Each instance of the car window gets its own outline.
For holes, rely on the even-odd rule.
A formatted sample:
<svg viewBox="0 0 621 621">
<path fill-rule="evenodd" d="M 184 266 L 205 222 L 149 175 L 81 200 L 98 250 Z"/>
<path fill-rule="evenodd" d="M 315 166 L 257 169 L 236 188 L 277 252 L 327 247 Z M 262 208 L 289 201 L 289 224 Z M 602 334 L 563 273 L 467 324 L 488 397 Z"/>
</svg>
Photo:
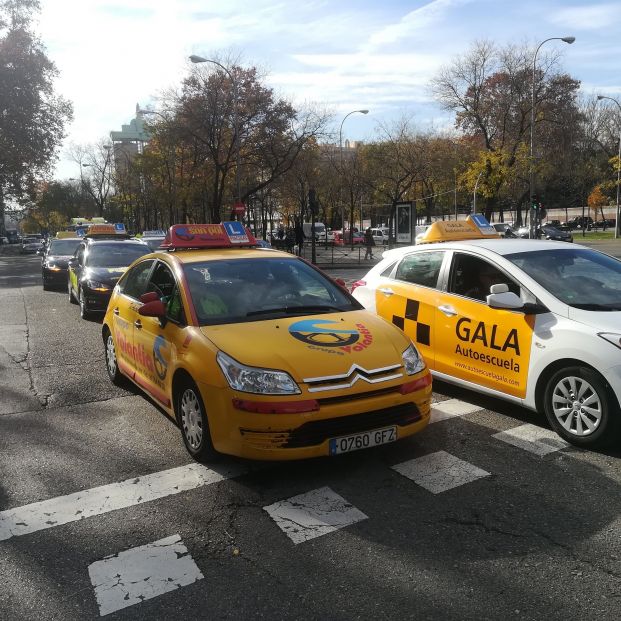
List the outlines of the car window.
<svg viewBox="0 0 621 621">
<path fill-rule="evenodd" d="M 186 264 L 184 268 L 193 304 L 200 324 L 204 325 L 253 321 L 298 314 L 314 314 L 324 312 L 346 311 L 360 308 L 357 302 L 331 280 L 304 262 L 296 259 L 273 258 L 219 260 Z"/>
<path fill-rule="evenodd" d="M 146 292 L 146 288 L 150 272 L 153 265 L 153 260 L 146 260 L 138 264 L 128 271 L 122 279 L 119 284 L 122 293 L 138 300 L 142 294 Z"/>
<path fill-rule="evenodd" d="M 390 277 L 395 266 L 396 262 L 393 262 L 381 272 L 381 276 L 384 277 Z"/>
<path fill-rule="evenodd" d="M 495 284 L 507 284 L 510 291 L 520 296 L 520 286 L 509 276 L 490 262 L 479 257 L 465 253 L 454 253 L 448 288 L 448 292 L 485 302 L 487 297 L 490 293 L 490 287 Z"/>
<path fill-rule="evenodd" d="M 150 252 L 149 247 L 145 244 L 128 244 L 115 241 L 108 244 L 95 244 L 90 247 L 87 259 L 87 265 L 90 267 L 127 267 L 138 258 Z"/>
<path fill-rule="evenodd" d="M 444 255 L 444 251 L 434 251 L 432 252 L 419 252 L 408 255 L 403 258 L 399 264 L 395 273 L 396 279 L 423 286 L 435 288 L 437 286 L 438 278 Z"/>
<path fill-rule="evenodd" d="M 621 262 L 617 259 L 590 249 L 569 248 L 510 254 L 504 257 L 525 272 L 549 292 L 567 305 L 580 309 L 599 311 L 621 310 Z"/>
</svg>

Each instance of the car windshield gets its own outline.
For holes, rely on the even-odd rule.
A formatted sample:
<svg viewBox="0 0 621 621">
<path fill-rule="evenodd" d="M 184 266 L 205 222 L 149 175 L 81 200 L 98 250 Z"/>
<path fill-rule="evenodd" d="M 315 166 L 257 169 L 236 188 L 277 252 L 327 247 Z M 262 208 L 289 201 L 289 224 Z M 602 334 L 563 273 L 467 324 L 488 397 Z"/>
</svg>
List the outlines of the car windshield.
<svg viewBox="0 0 621 621">
<path fill-rule="evenodd" d="M 118 242 L 114 242 L 107 244 L 98 244 L 91 247 L 87 256 L 86 265 L 90 267 L 127 267 L 135 260 L 141 256 L 150 252 L 149 247 L 145 244 L 130 244 Z"/>
<path fill-rule="evenodd" d="M 575 308 L 597 311 L 608 311 L 621 310 L 621 262 L 617 259 L 591 249 L 569 248 L 510 254 L 504 256 L 535 280 L 553 295 L 566 304 Z"/>
<path fill-rule="evenodd" d="M 71 239 L 64 239 L 52 240 L 47 254 L 54 255 L 63 255 L 68 256 L 73 255 L 79 244 L 81 240 L 79 238 Z"/>
<path fill-rule="evenodd" d="M 220 260 L 187 264 L 184 268 L 197 317 L 200 325 L 210 325 L 264 320 L 294 315 L 302 315 L 354 310 L 362 307 L 348 293 L 324 275 L 301 260 L 278 257 Z"/>
</svg>

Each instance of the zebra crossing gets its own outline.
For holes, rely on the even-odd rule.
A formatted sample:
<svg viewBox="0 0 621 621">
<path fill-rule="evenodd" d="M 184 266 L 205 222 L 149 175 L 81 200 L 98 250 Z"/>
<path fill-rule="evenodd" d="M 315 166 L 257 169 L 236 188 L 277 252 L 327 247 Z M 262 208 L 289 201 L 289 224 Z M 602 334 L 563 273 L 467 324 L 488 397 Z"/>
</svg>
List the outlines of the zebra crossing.
<svg viewBox="0 0 621 621">
<path fill-rule="evenodd" d="M 196 463 L 42 501 L 0 512 L 0 545 L 6 540 L 80 521 L 121 509 L 126 509 L 243 476 L 254 468 L 269 469 L 269 465 L 251 465 L 235 463 L 210 468 Z M 172 532 L 160 539 L 118 552 L 95 561 L 85 568 L 92 587 L 92 596 L 102 617 L 204 580 L 204 569 L 193 559 L 190 546 L 185 544 L 179 533 Z M 287 546 L 302 546 L 321 537 L 330 537 L 342 529 L 355 529 L 358 523 L 375 520 L 368 508 L 355 506 L 342 491 L 323 485 L 275 501 L 262 507 L 261 515 L 271 526 L 264 525 Z M 436 497 L 463 486 L 486 485 L 493 473 L 485 469 L 484 464 L 471 463 L 445 450 L 435 451 L 385 467 L 425 492 Z M 551 431 L 529 424 L 524 424 L 489 436 L 489 442 L 509 445 L 537 457 L 542 457 L 569 446 Z M 453 420 L 482 411 L 479 406 L 455 399 L 433 402 L 430 424 L 451 425 Z"/>
</svg>

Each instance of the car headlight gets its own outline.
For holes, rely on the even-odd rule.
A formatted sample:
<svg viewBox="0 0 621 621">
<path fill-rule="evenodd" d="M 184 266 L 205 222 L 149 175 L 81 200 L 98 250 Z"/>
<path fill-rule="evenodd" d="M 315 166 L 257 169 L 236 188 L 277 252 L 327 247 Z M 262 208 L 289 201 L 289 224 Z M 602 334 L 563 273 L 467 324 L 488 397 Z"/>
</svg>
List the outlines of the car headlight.
<svg viewBox="0 0 621 621">
<path fill-rule="evenodd" d="M 221 351 L 217 355 L 217 361 L 231 388 L 243 392 L 259 394 L 300 394 L 300 389 L 288 373 L 281 371 L 245 366 Z"/>
<path fill-rule="evenodd" d="M 53 271 L 61 271 L 62 268 L 56 265 L 55 264 L 52 260 L 51 262 L 46 262 L 45 267 L 50 270 Z"/>
<path fill-rule="evenodd" d="M 598 337 L 599 336 L 610 343 L 621 349 L 621 334 L 615 333 L 598 333 Z"/>
<path fill-rule="evenodd" d="M 111 287 L 108 284 L 102 283 L 99 281 L 89 279 L 85 282 L 87 282 L 88 287 L 92 290 L 104 292 L 111 291 Z"/>
<path fill-rule="evenodd" d="M 408 375 L 412 375 L 422 371 L 425 367 L 424 361 L 413 344 L 409 344 L 411 345 L 403 352 L 402 357 L 405 369 Z"/>
</svg>

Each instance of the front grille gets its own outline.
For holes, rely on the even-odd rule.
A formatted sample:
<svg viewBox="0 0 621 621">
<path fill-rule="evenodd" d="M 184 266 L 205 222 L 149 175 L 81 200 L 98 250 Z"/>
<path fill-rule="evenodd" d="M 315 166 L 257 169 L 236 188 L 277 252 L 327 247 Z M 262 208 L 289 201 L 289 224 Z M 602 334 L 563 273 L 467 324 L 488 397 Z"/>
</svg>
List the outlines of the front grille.
<svg viewBox="0 0 621 621">
<path fill-rule="evenodd" d="M 353 393 L 341 396 L 335 397 L 318 398 L 317 400 L 321 407 L 343 403 L 350 403 L 357 400 L 372 398 L 373 397 L 384 396 L 392 394 L 400 394 L 401 385 L 391 387 L 358 393 Z"/>
<path fill-rule="evenodd" d="M 397 406 L 354 415 L 330 419 L 313 421 L 306 423 L 291 432 L 288 441 L 282 445 L 287 448 L 294 448 L 317 445 L 330 438 L 342 436 L 393 425 L 405 426 L 420 420 L 421 416 L 415 404 L 407 403 Z"/>
</svg>

